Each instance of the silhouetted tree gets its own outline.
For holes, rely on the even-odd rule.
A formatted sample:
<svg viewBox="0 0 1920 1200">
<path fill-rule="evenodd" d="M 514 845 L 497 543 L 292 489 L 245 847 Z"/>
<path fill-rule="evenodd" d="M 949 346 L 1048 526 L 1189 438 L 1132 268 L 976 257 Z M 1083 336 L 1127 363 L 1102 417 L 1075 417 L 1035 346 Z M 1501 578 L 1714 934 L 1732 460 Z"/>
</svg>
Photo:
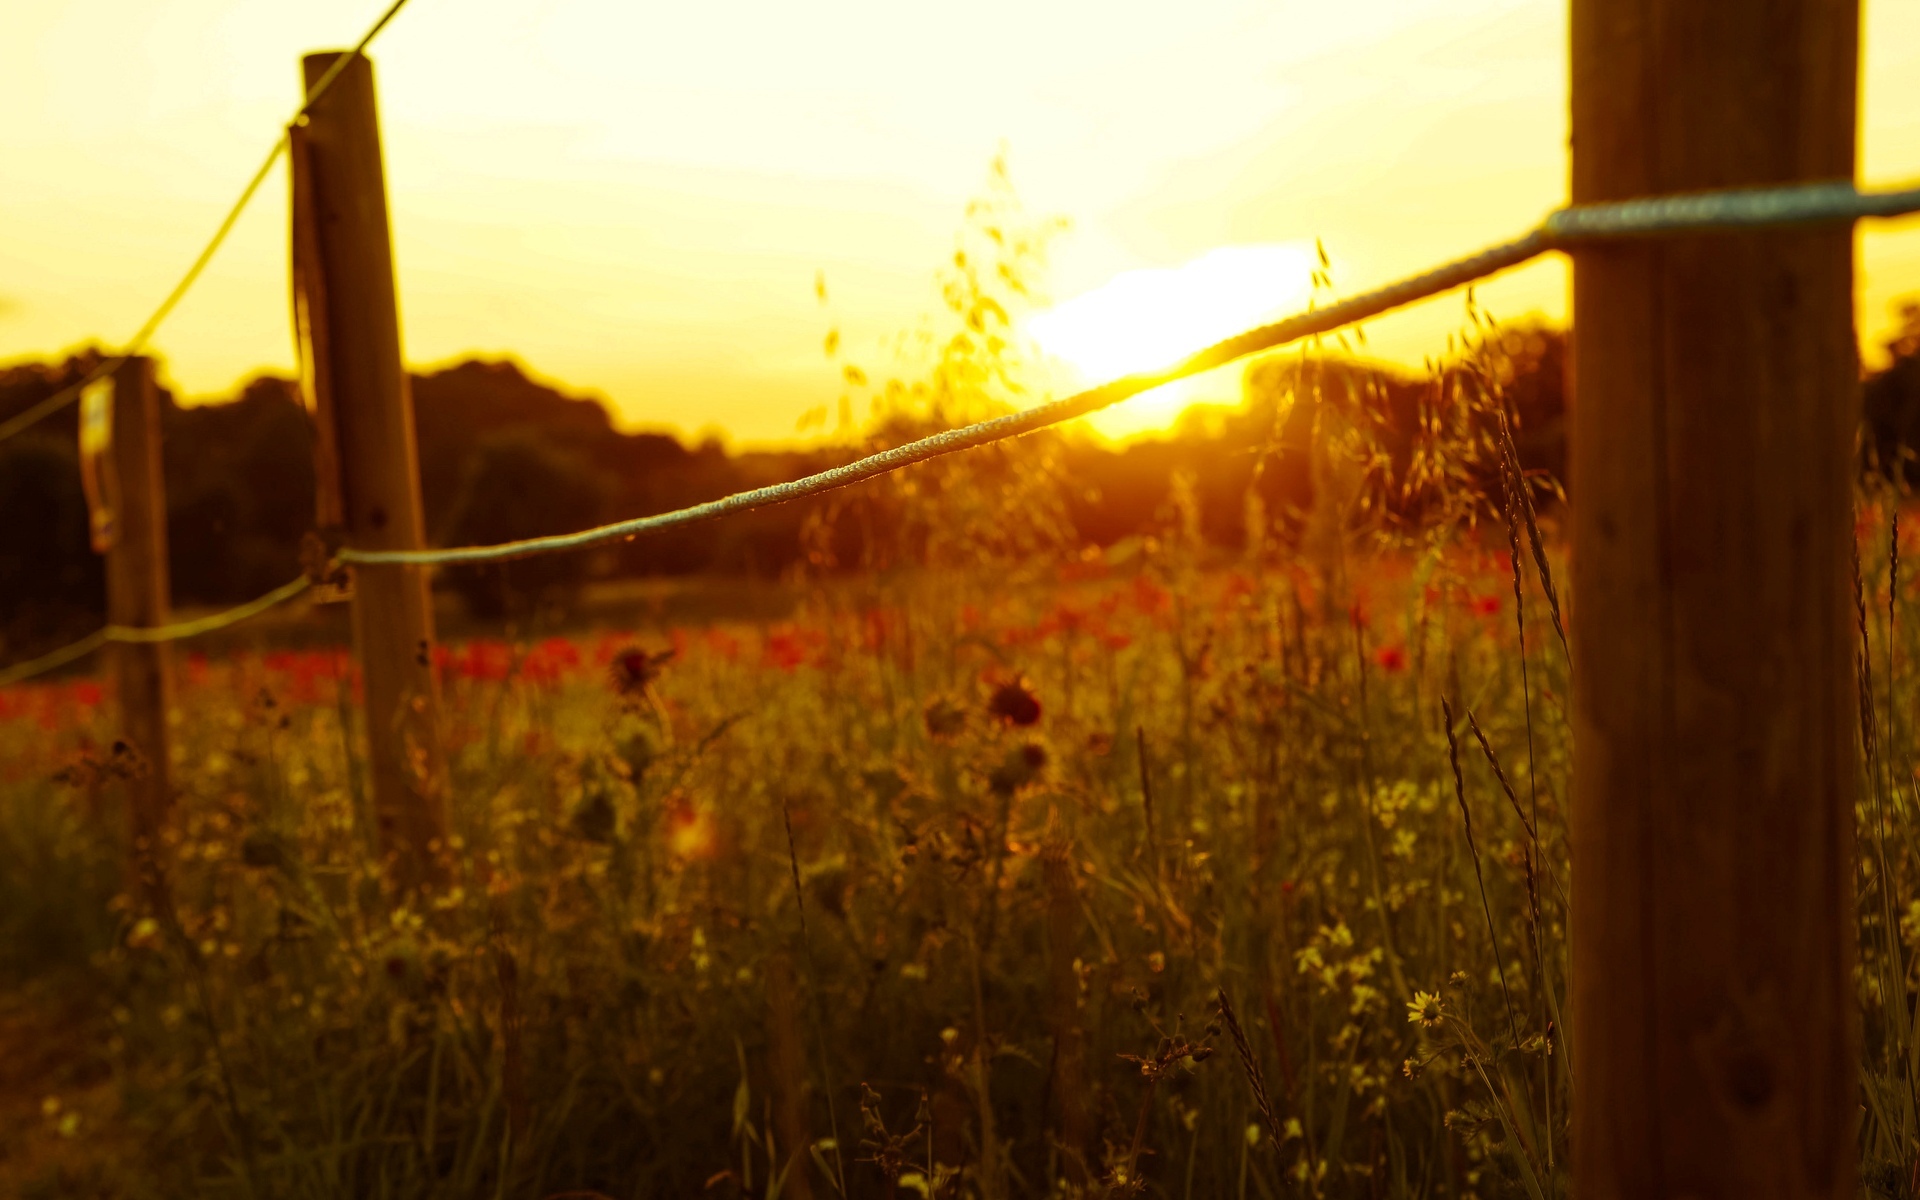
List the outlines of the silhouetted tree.
<svg viewBox="0 0 1920 1200">
<path fill-rule="evenodd" d="M 447 541 L 454 545 L 489 544 L 576 531 L 601 522 L 606 486 L 593 470 L 576 456 L 553 446 L 539 429 L 521 428 L 488 435 L 476 445 L 448 519 Z M 448 570 L 449 580 L 476 616 L 490 618 L 528 614 L 545 605 L 565 602 L 587 576 L 588 552 L 571 551 Z"/>
<path fill-rule="evenodd" d="M 104 618 L 104 562 L 90 548 L 88 511 L 80 480 L 76 449 L 71 441 L 29 434 L 0 444 L 0 541 L 0 641 L 0 662 L 22 658 L 86 632 Z"/>
<path fill-rule="evenodd" d="M 1891 358 L 1890 366 L 1866 379 L 1863 389 L 1863 452 L 1866 468 L 1911 484 L 1920 482 L 1920 301 L 1911 301 L 1901 306 L 1902 326 L 1898 334 L 1885 345 Z"/>
</svg>

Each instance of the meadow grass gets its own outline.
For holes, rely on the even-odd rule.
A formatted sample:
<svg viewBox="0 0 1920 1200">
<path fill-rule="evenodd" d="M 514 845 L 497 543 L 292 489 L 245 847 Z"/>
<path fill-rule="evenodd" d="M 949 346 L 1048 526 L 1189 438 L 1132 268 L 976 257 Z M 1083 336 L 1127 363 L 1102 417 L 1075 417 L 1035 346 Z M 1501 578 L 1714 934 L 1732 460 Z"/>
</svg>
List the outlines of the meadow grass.
<svg viewBox="0 0 1920 1200">
<path fill-rule="evenodd" d="M 1496 495 L 1392 540 L 1355 534 L 1366 481 L 1316 460 L 1318 492 L 1343 506 L 1234 555 L 1200 543 L 1189 489 L 1177 488 L 1157 534 L 1097 553 L 834 574 L 800 588 L 791 618 L 451 644 L 440 657 L 453 824 L 442 885 L 407 895 L 389 885 L 370 833 L 348 659 L 334 649 L 184 656 L 162 894 L 132 894 L 121 867 L 119 781 L 141 764 L 115 751 L 99 687 L 83 679 L 0 693 L 0 970 L 12 995 L 60 994 L 64 1028 L 90 1031 L 0 1153 L 0 1182 L 42 1196 L 422 1197 L 781 1196 L 1555 1197 L 1565 1194 L 1572 1078 L 1567 1033 L 1569 674 L 1557 558 L 1498 421 L 1479 422 Z M 1920 921 L 1911 703 L 1920 624 L 1904 609 L 1891 497 L 1867 494 L 1860 509 L 1863 756 L 1860 899 L 1864 1181 L 1876 1194 L 1907 1195 L 1920 1146 L 1910 960 Z M 1441 456 L 1429 479 L 1464 478 Z"/>
</svg>

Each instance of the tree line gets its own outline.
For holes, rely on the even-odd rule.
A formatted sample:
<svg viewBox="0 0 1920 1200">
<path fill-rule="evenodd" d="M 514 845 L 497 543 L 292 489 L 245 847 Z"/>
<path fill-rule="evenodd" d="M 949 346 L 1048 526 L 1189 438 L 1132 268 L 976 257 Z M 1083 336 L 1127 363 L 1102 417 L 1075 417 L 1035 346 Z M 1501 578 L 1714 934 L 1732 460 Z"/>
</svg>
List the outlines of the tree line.
<svg viewBox="0 0 1920 1200">
<path fill-rule="evenodd" d="M 1193 412 L 1171 432 L 1116 444 L 1058 431 L 1022 439 L 991 461 L 990 469 L 1026 478 L 1025 505 L 1039 488 L 1069 549 L 1106 546 L 1162 528 L 1177 491 L 1201 539 L 1226 550 L 1244 546 L 1252 520 L 1281 542 L 1300 536 L 1318 491 L 1341 485 L 1328 472 L 1323 447 L 1346 440 L 1360 466 L 1351 486 L 1371 490 L 1381 518 L 1414 522 L 1435 498 L 1424 491 L 1438 425 L 1479 405 L 1506 413 L 1523 468 L 1541 480 L 1564 480 L 1565 333 L 1529 325 L 1489 331 L 1473 354 L 1423 377 L 1344 358 L 1282 352 L 1249 365 L 1240 407 Z M 715 438 L 689 444 L 668 433 L 619 431 L 604 405 L 532 379 L 516 362 L 475 359 L 411 377 L 428 539 L 438 545 L 486 543 L 566 531 L 670 510 L 824 469 L 889 443 L 884 427 L 860 439 L 785 450 L 730 451 Z M 301 538 L 313 527 L 314 487 L 310 421 L 293 380 L 263 374 L 228 401 L 182 406 L 170 392 L 161 394 L 172 581 L 177 606 L 226 605 L 263 593 L 298 574 Z M 871 490 L 786 504 L 605 548 L 441 573 L 477 616 L 498 616 L 561 598 L 590 577 L 702 574 L 775 578 L 806 562 L 834 570 L 872 564 L 886 526 L 907 520 L 892 491 Z M 102 564 L 89 548 L 73 406 L 0 447 L 0 606 L 0 660 L 13 660 L 98 624 L 105 604 Z M 1920 482 L 1920 304 L 1888 347 L 1892 364 L 1864 380 L 1863 463 Z M 0 420 L 79 380 L 100 358 L 88 351 L 57 362 L 25 363 L 0 371 Z M 1491 496 L 1493 466 L 1466 454 L 1464 481 Z M 1486 433 L 1458 429 L 1462 445 Z M 925 431 L 892 429 L 893 442 Z"/>
</svg>

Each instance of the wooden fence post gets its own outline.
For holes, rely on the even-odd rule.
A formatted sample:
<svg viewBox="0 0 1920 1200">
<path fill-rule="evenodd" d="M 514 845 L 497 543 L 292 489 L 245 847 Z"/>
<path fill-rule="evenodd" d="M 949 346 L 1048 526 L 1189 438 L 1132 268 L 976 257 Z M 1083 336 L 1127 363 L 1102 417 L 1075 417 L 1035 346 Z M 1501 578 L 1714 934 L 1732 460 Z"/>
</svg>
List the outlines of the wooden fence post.
<svg viewBox="0 0 1920 1200">
<path fill-rule="evenodd" d="M 112 472 L 112 535 L 105 554 L 108 624 L 137 628 L 161 627 L 171 620 L 165 494 L 159 405 L 152 359 L 132 356 L 121 363 L 111 377 L 111 438 L 104 465 Z M 170 647 L 163 643 L 124 643 L 111 646 L 108 659 L 119 706 L 122 739 L 136 751 L 143 768 L 127 782 L 132 875 L 136 884 L 149 890 L 157 884 L 149 864 L 170 803 L 168 715 L 174 699 Z"/>
<path fill-rule="evenodd" d="M 328 432 L 337 451 L 344 539 L 361 549 L 416 549 L 425 545 L 411 398 L 402 353 L 372 64 L 363 56 L 347 66 L 309 115 L 300 162 L 312 228 L 295 232 L 317 248 L 317 299 L 324 308 L 326 370 L 334 427 Z M 446 831 L 445 765 L 437 730 L 438 691 L 432 664 L 433 622 L 425 572 L 419 567 L 362 564 L 354 569 L 352 609 L 356 649 L 364 683 L 366 731 L 378 842 L 400 883 L 409 888 L 439 878 L 439 853 Z M 340 54 L 324 51 L 303 57 L 305 89 L 311 90 Z"/>
<path fill-rule="evenodd" d="M 1857 770 L 1849 570 L 1858 376 L 1852 317 L 1851 232 L 1828 230 L 1684 238 L 1580 249 L 1574 256 L 1575 359 L 1571 435 L 1575 761 L 1572 832 L 1577 902 L 1573 918 L 1574 1183 L 1576 1197 L 1850 1197 L 1855 1194 L 1854 802 Z M 1707 188 L 1853 178 L 1858 0 L 1571 0 L 1572 199 L 1580 203 Z"/>
</svg>

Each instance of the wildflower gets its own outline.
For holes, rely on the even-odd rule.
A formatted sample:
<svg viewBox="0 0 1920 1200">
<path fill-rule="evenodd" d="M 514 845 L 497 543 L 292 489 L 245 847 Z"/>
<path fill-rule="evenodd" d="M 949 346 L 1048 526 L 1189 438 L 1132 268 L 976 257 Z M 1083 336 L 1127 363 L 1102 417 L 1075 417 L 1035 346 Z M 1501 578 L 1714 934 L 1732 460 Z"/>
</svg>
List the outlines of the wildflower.
<svg viewBox="0 0 1920 1200">
<path fill-rule="evenodd" d="M 1413 999 L 1408 1002 L 1409 1022 L 1419 1024 L 1424 1028 L 1434 1028 L 1440 1023 L 1443 1013 L 1442 1001 L 1437 994 L 1416 990 Z"/>
<path fill-rule="evenodd" d="M 567 639 L 555 637 L 544 640 L 528 653 L 522 664 L 522 675 L 531 682 L 546 684 L 556 683 L 568 669 L 578 666 L 581 657 L 577 647 Z"/>
<path fill-rule="evenodd" d="M 776 631 L 767 637 L 764 647 L 764 656 L 768 663 L 783 671 L 790 673 L 807 662 L 808 648 L 804 639 L 798 633 L 787 631 Z"/>
<path fill-rule="evenodd" d="M 964 728 L 966 717 L 965 711 L 945 697 L 933 699 L 924 709 L 923 716 L 928 733 L 936 739 L 952 738 Z"/>
<path fill-rule="evenodd" d="M 1005 682 L 996 688 L 988 704 L 988 712 L 1012 725 L 1026 727 L 1037 723 L 1041 716 L 1041 704 L 1031 688 L 1024 679 Z"/>
<path fill-rule="evenodd" d="M 1135 576 L 1132 586 L 1134 605 L 1143 616 L 1155 617 L 1170 611 L 1172 604 L 1172 593 L 1145 574 Z"/>
<path fill-rule="evenodd" d="M 610 664 L 611 686 L 616 693 L 624 697 L 636 697 L 644 693 L 649 684 L 659 676 L 664 665 L 675 656 L 672 650 L 651 654 L 637 647 L 631 647 L 615 654 Z"/>
<path fill-rule="evenodd" d="M 1035 780 L 1046 765 L 1048 758 L 1045 748 L 1039 744 L 1029 742 L 1010 750 L 1001 763 L 989 773 L 989 785 L 996 794 L 1010 795 Z"/>
<path fill-rule="evenodd" d="M 485 639 L 478 639 L 468 643 L 458 663 L 460 674 L 468 680 L 487 682 L 501 682 L 512 672 L 512 650 L 503 643 Z"/>
<path fill-rule="evenodd" d="M 711 628 L 706 632 L 705 639 L 708 649 L 731 663 L 738 658 L 740 647 L 738 639 L 717 628 Z"/>
<path fill-rule="evenodd" d="M 1407 655 L 1403 646 L 1397 644 L 1382 647 L 1376 651 L 1374 657 L 1377 664 L 1386 672 L 1398 672 L 1404 670 L 1407 664 Z"/>
<path fill-rule="evenodd" d="M 1469 602 L 1469 610 L 1474 616 L 1489 617 L 1496 615 L 1500 612 L 1502 604 L 1501 597 L 1496 594 L 1488 594 L 1483 596 L 1473 597 Z"/>
<path fill-rule="evenodd" d="M 680 858 L 694 860 L 712 858 L 715 842 L 715 833 L 711 818 L 684 801 L 674 807 L 667 820 L 667 841 L 672 852 Z"/>
</svg>

